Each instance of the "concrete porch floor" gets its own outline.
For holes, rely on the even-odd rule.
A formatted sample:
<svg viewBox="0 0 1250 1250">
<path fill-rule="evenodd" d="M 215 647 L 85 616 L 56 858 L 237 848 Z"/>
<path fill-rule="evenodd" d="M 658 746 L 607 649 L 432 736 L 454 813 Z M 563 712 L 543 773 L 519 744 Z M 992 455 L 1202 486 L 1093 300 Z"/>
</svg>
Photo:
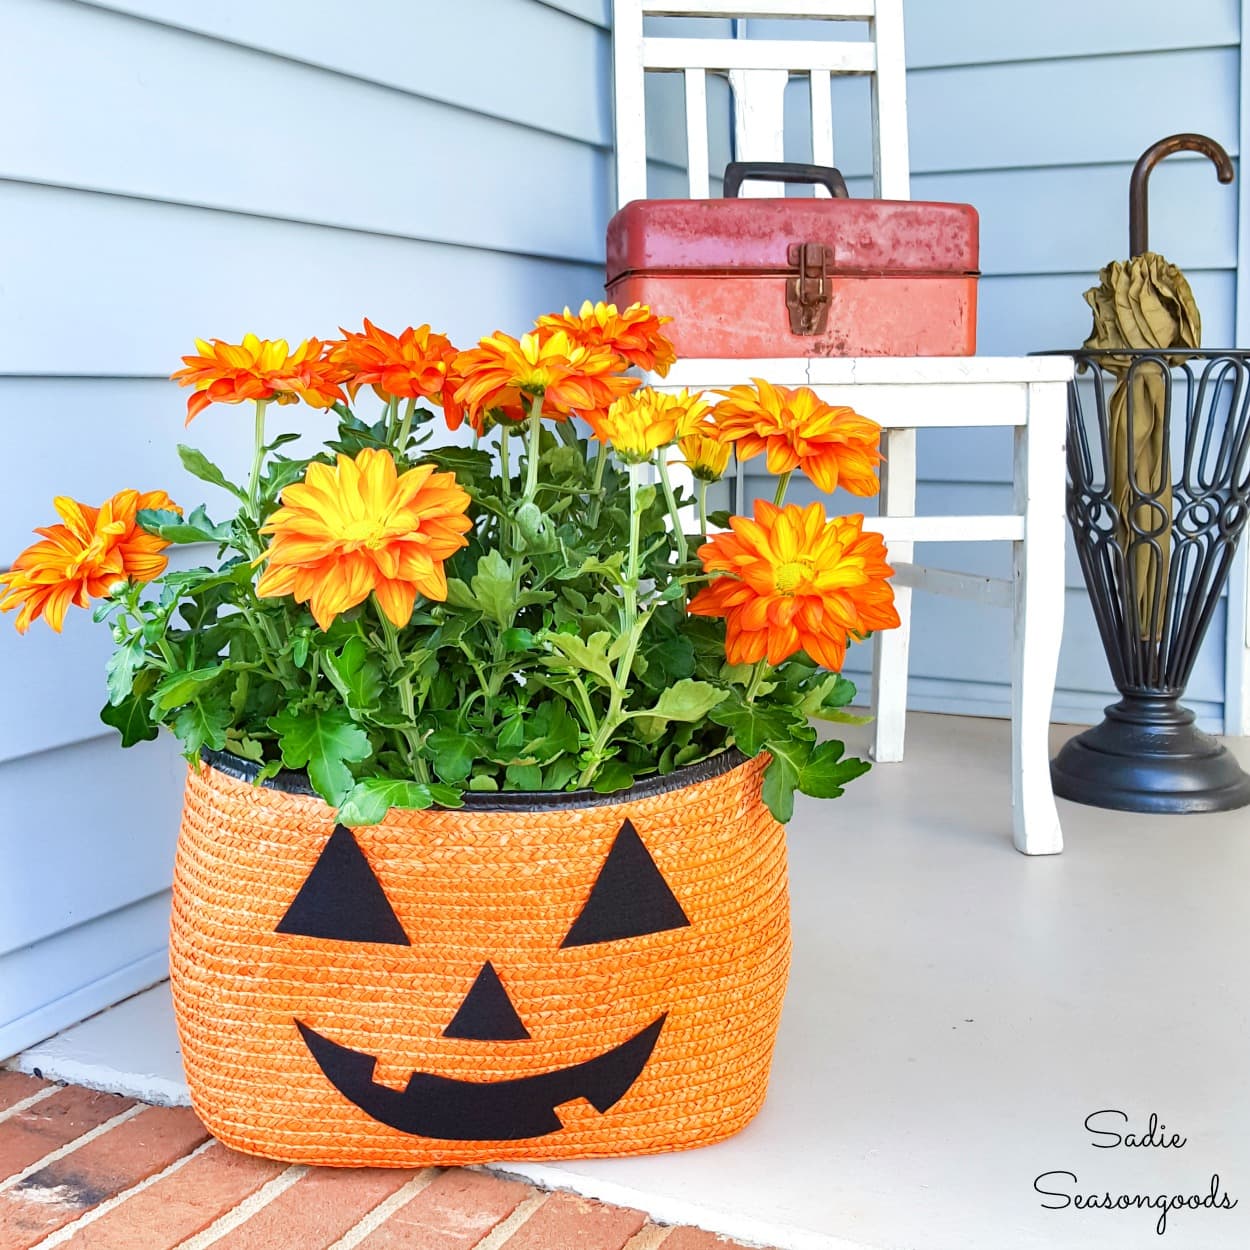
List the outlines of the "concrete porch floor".
<svg viewBox="0 0 1250 1250">
<path fill-rule="evenodd" d="M 1158 1207 L 1076 1209 L 1069 1197 L 1207 1195 L 1215 1174 L 1233 1209 L 1172 1209 L 1165 1225 L 1184 1250 L 1225 1250 L 1250 1243 L 1250 810 L 1193 818 L 1143 817 L 1060 803 L 1067 851 L 1033 860 L 1013 851 L 1009 831 L 1009 731 L 1003 721 L 912 715 L 905 763 L 878 767 L 835 803 L 802 802 L 790 831 L 795 960 L 768 1101 L 758 1120 L 731 1142 L 672 1156 L 508 1167 L 527 1181 L 635 1208 L 664 1223 L 687 1224 L 785 1250 L 1137 1250 L 1155 1239 Z M 166 989 L 162 985 L 18 1057 L 19 1069 L 168 1103 L 186 1100 Z M 1184 1146 L 1129 1148 L 1084 1127 L 1087 1116 L 1093 1128 L 1144 1135 L 1154 1114 Z M 1250 742 L 1233 741 L 1242 763 L 1250 762 Z M 1074 731 L 1056 726 L 1054 746 Z"/>
</svg>

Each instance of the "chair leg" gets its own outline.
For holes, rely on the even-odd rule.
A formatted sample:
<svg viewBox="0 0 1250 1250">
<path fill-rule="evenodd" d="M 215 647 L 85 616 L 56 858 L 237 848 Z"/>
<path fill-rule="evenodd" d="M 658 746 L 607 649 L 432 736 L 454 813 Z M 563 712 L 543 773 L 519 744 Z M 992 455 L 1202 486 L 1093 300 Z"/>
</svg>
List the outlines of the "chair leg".
<svg viewBox="0 0 1250 1250">
<path fill-rule="evenodd" d="M 1024 518 L 1024 540 L 1014 543 L 1013 754 L 1012 789 L 1013 839 L 1017 849 L 1028 855 L 1054 854 L 1063 850 L 1063 840 L 1050 775 L 1049 727 L 1062 633 L 1064 597 L 1064 452 L 1066 421 L 1066 390 L 1058 386 L 1031 385 L 1028 424 L 1015 429 L 1015 481 L 1016 508 Z"/>
<path fill-rule="evenodd" d="M 911 589 L 894 585 L 895 604 L 900 620 L 899 628 L 876 633 L 873 639 L 872 704 L 874 718 L 873 735 L 870 753 L 877 762 L 898 762 L 903 759 L 904 747 L 911 618 Z M 916 495 L 916 431 L 912 429 L 891 429 L 883 434 L 885 460 L 881 467 L 880 512 L 882 516 L 914 516 Z M 914 543 L 895 542 L 888 548 L 891 562 L 910 563 L 913 558 Z"/>
</svg>

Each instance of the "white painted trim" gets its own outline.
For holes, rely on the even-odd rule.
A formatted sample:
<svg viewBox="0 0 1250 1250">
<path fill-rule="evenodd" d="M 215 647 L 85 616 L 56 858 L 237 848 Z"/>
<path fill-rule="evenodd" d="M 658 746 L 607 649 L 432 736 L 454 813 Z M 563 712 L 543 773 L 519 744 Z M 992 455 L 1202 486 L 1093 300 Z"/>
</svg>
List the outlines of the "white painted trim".
<svg viewBox="0 0 1250 1250">
<path fill-rule="evenodd" d="M 873 74 L 876 69 L 875 47 L 869 43 L 823 43 L 788 40 L 747 41 L 730 39 L 701 39 L 644 37 L 642 41 L 642 64 L 646 70 L 669 71 L 696 68 L 721 71 L 744 69 L 803 71 L 814 68 L 845 74 Z"/>
<path fill-rule="evenodd" d="M 832 0 L 675 0 L 643 0 L 643 12 L 650 16 L 659 16 L 747 18 L 806 18 L 830 20 L 870 20 L 875 12 L 874 0 L 847 0 L 843 3 L 837 3 Z"/>
<path fill-rule="evenodd" d="M 707 112 L 706 71 L 698 69 L 685 69 L 684 76 L 687 152 L 688 192 L 691 199 L 706 199 L 710 197 L 710 184 Z"/>
<path fill-rule="evenodd" d="M 1008 608 L 1012 606 L 1012 582 L 1005 579 L 920 566 L 892 559 L 891 563 L 894 570 L 892 581 L 895 587 L 905 586 L 915 590 L 963 599 L 989 606 Z"/>
</svg>

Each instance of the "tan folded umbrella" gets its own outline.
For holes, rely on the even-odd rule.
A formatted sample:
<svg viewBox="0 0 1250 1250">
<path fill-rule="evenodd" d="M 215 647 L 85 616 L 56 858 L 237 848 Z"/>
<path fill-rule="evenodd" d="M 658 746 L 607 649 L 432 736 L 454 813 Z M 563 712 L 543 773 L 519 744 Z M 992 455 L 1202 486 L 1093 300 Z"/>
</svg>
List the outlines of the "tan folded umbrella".
<svg viewBox="0 0 1250 1250">
<path fill-rule="evenodd" d="M 1147 542 L 1134 545 L 1131 557 L 1140 624 L 1144 637 L 1157 613 L 1152 606 L 1166 589 L 1172 510 L 1171 467 L 1164 426 L 1167 380 L 1164 362 L 1139 361 L 1130 378 L 1131 357 L 1103 357 L 1103 365 L 1119 379 L 1108 408 L 1109 446 L 1112 500 L 1119 515 L 1119 538 L 1126 552 L 1133 537 L 1130 518 L 1139 531 L 1158 531 L 1158 556 Z M 1090 350 L 1198 348 L 1201 341 L 1201 318 L 1189 284 L 1181 270 L 1156 252 L 1145 252 L 1126 262 L 1113 261 L 1101 270 L 1098 284 L 1083 295 L 1093 311 L 1093 328 L 1083 347 Z M 1132 503 L 1142 495 L 1152 495 L 1154 502 Z M 1154 621 L 1157 635 L 1162 619 Z"/>
<path fill-rule="evenodd" d="M 1112 501 L 1118 511 L 1118 536 L 1123 550 L 1130 553 L 1129 574 L 1134 580 L 1140 637 L 1161 637 L 1163 613 L 1154 608 L 1166 596 L 1173 509 L 1171 464 L 1163 426 L 1170 367 L 1183 363 L 1184 355 L 1160 361 L 1139 361 L 1133 370 L 1131 357 L 1102 357 L 1102 364 L 1119 379 L 1107 410 Z M 1182 270 L 1148 248 L 1147 182 L 1154 165 L 1167 156 L 1180 151 L 1197 151 L 1214 162 L 1220 182 L 1230 183 L 1235 173 L 1225 148 L 1207 136 L 1183 132 L 1160 140 L 1144 151 L 1132 171 L 1129 190 L 1131 260 L 1111 262 L 1100 271 L 1099 284 L 1084 293 L 1095 320 L 1084 348 L 1094 350 L 1199 348 L 1201 341 L 1201 318 L 1191 290 Z M 1158 553 L 1147 541 L 1128 547 L 1134 536 L 1129 523 L 1154 536 Z"/>
</svg>

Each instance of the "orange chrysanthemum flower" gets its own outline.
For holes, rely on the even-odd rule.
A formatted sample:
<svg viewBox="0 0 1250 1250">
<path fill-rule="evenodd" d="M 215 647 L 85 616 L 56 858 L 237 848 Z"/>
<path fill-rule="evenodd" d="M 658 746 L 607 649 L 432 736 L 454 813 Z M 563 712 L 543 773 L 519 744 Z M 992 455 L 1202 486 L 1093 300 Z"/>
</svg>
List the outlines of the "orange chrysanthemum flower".
<svg viewBox="0 0 1250 1250">
<path fill-rule="evenodd" d="M 451 370 L 464 379 L 454 397 L 479 433 L 485 428 L 485 415 L 498 408 L 506 411 L 516 403 L 518 396 L 542 396 L 544 413 L 562 420 L 573 410 L 584 414 L 607 408 L 615 398 L 639 387 L 639 380 L 619 376 L 624 365 L 621 357 L 607 348 L 588 348 L 575 343 L 564 331 L 554 331 L 548 335 L 528 334 L 518 340 L 500 331 L 480 341 L 478 348 L 459 353 Z"/>
<path fill-rule="evenodd" d="M 187 404 L 187 424 L 213 402 L 236 404 L 250 400 L 276 400 L 283 405 L 301 400 L 321 409 L 346 400 L 340 385 L 346 375 L 341 367 L 324 357 L 322 343 L 315 338 L 304 341 L 292 352 L 285 340 L 262 340 L 248 333 L 240 344 L 231 344 L 215 338 L 211 343 L 197 338 L 198 355 L 182 357 L 185 366 L 171 376 L 180 385 L 195 388 Z"/>
<path fill-rule="evenodd" d="M 622 357 L 631 365 L 666 376 L 677 357 L 673 345 L 660 331 L 673 318 L 655 315 L 650 308 L 640 303 L 635 303 L 621 313 L 615 304 L 601 302 L 593 305 L 586 299 L 576 317 L 567 306 L 563 313 L 540 316 L 536 323 L 536 331 L 542 336 L 555 332 L 565 332 L 574 342 L 589 348 L 607 347 Z"/>
<path fill-rule="evenodd" d="M 715 535 L 698 553 L 706 571 L 724 574 L 699 591 L 689 605 L 690 614 L 726 618 L 726 655 L 731 664 L 749 664 L 764 659 L 774 666 L 801 650 L 825 669 L 837 672 L 844 662 L 848 637 L 898 626 L 884 543 L 879 534 L 862 531 L 863 516 L 826 518 L 820 505 L 777 507 L 760 499 L 755 506 L 755 519 L 731 517 L 731 530 Z"/>
<path fill-rule="evenodd" d="M 136 519 L 139 509 L 182 511 L 163 490 L 144 493 L 126 489 L 111 497 L 98 509 L 61 496 L 53 504 L 63 523 L 35 530 L 44 539 L 21 552 L 8 572 L 0 575 L 0 584 L 6 587 L 0 611 L 19 609 L 15 624 L 19 633 L 25 633 L 34 620 L 43 616 L 54 630 L 61 633 L 68 606 L 88 607 L 91 599 L 104 598 L 119 581 L 148 582 L 165 570 L 167 558 L 160 554 L 169 544 L 139 527 Z"/>
<path fill-rule="evenodd" d="M 733 443 L 741 460 L 765 452 L 768 472 L 779 475 L 800 467 L 822 492 L 833 492 L 839 485 L 852 493 L 865 496 L 875 494 L 880 486 L 873 467 L 883 459 L 879 452 L 880 426 L 848 407 L 825 404 L 810 388 L 787 389 L 756 378 L 753 385 L 740 385 L 718 393 L 726 397 L 714 409 L 714 418 L 722 439 Z"/>
<path fill-rule="evenodd" d="M 587 413 L 587 419 L 596 438 L 611 445 L 620 457 L 630 463 L 645 463 L 655 450 L 675 441 L 681 409 L 675 397 L 648 389 L 643 389 L 615 400 L 605 412 Z"/>
<path fill-rule="evenodd" d="M 380 329 L 365 318 L 363 334 L 340 328 L 344 339 L 328 345 L 328 359 L 347 373 L 347 387 L 354 401 L 360 386 L 372 385 L 379 397 L 385 400 L 393 397 L 404 399 L 441 397 L 449 363 L 458 354 L 446 336 L 431 331 L 429 324 L 405 329 L 397 336 Z"/>
<path fill-rule="evenodd" d="M 471 499 L 450 473 L 435 473 L 433 465 L 421 465 L 399 475 L 391 452 L 366 448 L 355 459 L 339 454 L 335 468 L 318 462 L 311 463 L 303 480 L 284 489 L 281 503 L 261 531 L 273 538 L 263 557 L 269 565 L 257 584 L 257 594 L 266 598 L 291 594 L 299 603 L 307 602 L 318 625 L 327 630 L 337 615 L 364 601 L 372 591 L 386 617 L 399 628 L 409 623 L 417 592 L 432 600 L 445 600 L 448 590 L 442 562 L 468 542 L 462 535 L 472 527 L 466 512 Z"/>
</svg>

